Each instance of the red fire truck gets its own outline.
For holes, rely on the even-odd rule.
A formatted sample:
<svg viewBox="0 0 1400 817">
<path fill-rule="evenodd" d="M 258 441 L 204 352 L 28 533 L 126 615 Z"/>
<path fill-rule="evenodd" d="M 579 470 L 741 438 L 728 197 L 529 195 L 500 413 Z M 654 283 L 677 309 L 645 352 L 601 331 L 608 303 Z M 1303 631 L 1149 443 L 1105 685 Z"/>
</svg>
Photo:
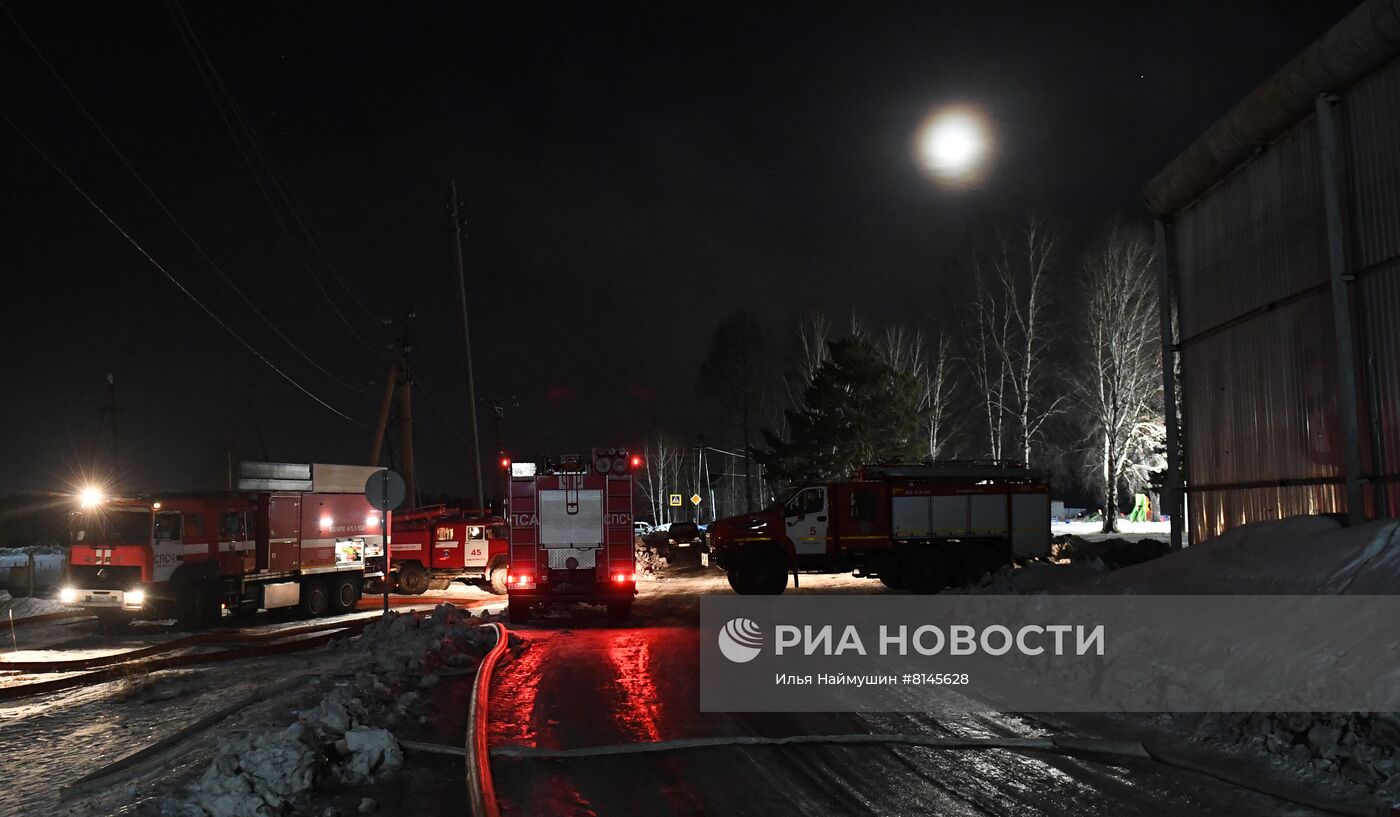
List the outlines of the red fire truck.
<svg viewBox="0 0 1400 817">
<path fill-rule="evenodd" d="M 726 570 L 731 587 L 740 594 L 780 594 L 786 587 L 789 572 L 796 583 L 798 572 L 845 572 L 879 579 L 888 586 L 923 593 L 937 592 L 947 586 L 969 584 L 1015 559 L 1048 555 L 1050 544 L 1049 492 L 1043 475 L 1014 463 L 995 461 L 946 461 L 910 465 L 865 466 L 854 480 L 809 483 L 797 489 L 784 501 L 761 512 L 720 519 L 708 527 L 710 544 L 704 560 Z"/>
<path fill-rule="evenodd" d="M 421 594 L 430 589 L 445 590 L 452 581 L 459 579 L 477 583 L 499 596 L 506 593 L 509 542 L 505 520 L 486 511 L 464 510 L 441 506 L 393 514 L 391 548 L 393 556 L 391 566 L 398 592 L 413 595 Z M 382 571 L 382 558 L 370 558 L 370 571 Z"/>
<path fill-rule="evenodd" d="M 507 585 L 509 616 L 514 623 L 528 621 L 533 607 L 552 603 L 581 602 L 606 605 L 609 616 L 617 621 L 628 618 L 636 591 L 632 469 L 640 464 L 640 458 L 616 448 L 594 451 L 590 461 L 573 454 L 548 463 L 515 463 L 510 485 L 509 517 L 510 557 Z"/>
<path fill-rule="evenodd" d="M 353 610 L 365 581 L 365 553 L 383 549 L 378 516 L 363 496 L 364 481 L 378 468 L 319 464 L 242 463 L 239 491 L 171 494 L 106 499 L 87 495 L 82 512 L 74 515 L 67 581 L 60 594 L 61 601 L 88 610 L 111 624 L 133 618 L 178 618 L 185 626 L 206 626 L 216 621 L 224 608 L 234 611 L 298 607 L 305 617 Z"/>
</svg>

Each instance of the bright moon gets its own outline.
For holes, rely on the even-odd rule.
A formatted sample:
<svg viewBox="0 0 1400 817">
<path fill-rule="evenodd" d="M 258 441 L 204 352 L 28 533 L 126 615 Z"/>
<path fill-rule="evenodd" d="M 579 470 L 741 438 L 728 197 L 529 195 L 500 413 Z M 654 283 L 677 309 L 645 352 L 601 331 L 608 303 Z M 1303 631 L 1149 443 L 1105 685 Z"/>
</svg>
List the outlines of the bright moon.
<svg viewBox="0 0 1400 817">
<path fill-rule="evenodd" d="M 973 114 L 964 110 L 940 112 L 926 122 L 919 138 L 919 152 L 924 165 L 936 176 L 950 180 L 965 178 L 975 170 L 987 147 L 987 136 L 982 122 Z"/>
</svg>

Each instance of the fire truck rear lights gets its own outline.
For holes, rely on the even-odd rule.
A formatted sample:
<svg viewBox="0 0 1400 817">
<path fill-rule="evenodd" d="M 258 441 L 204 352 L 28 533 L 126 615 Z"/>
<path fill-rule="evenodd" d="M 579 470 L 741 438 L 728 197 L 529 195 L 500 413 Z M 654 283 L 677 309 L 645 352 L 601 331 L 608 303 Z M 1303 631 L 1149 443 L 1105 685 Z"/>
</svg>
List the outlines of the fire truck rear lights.
<svg viewBox="0 0 1400 817">
<path fill-rule="evenodd" d="M 535 587 L 534 577 L 528 574 L 509 574 L 507 580 L 508 586 L 515 587 L 521 589 L 531 589 Z"/>
<path fill-rule="evenodd" d="M 504 470 L 511 469 L 511 459 L 507 457 L 502 457 L 500 460 L 500 467 Z"/>
<path fill-rule="evenodd" d="M 612 575 L 612 581 L 615 583 L 623 583 L 635 581 L 635 574 L 623 573 L 617 573 Z"/>
<path fill-rule="evenodd" d="M 637 455 L 633 455 L 630 460 L 631 468 L 639 468 L 642 464 L 642 460 L 641 456 Z"/>
</svg>

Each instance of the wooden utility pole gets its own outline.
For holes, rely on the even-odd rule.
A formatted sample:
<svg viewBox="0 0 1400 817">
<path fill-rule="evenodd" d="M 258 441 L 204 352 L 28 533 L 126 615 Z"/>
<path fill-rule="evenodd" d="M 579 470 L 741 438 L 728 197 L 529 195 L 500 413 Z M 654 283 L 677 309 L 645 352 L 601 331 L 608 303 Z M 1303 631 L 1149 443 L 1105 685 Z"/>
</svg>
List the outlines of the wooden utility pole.
<svg viewBox="0 0 1400 817">
<path fill-rule="evenodd" d="M 91 477 L 105 482 L 109 489 L 116 487 L 116 480 L 120 470 L 120 453 L 117 416 L 120 412 L 117 403 L 114 374 L 110 373 L 106 376 L 107 385 L 99 409 L 99 427 L 92 454 Z M 102 457 L 100 452 L 104 428 L 110 435 L 110 461 L 107 473 L 102 473 L 101 463 Z"/>
<path fill-rule="evenodd" d="M 454 179 L 449 181 L 449 206 L 453 235 L 453 245 L 458 277 L 466 364 L 465 369 L 472 446 L 471 457 L 474 479 L 477 508 L 485 508 L 483 481 L 482 477 L 478 425 L 469 324 L 467 295 L 461 243 L 462 223 L 460 216 L 456 186 Z"/>
</svg>

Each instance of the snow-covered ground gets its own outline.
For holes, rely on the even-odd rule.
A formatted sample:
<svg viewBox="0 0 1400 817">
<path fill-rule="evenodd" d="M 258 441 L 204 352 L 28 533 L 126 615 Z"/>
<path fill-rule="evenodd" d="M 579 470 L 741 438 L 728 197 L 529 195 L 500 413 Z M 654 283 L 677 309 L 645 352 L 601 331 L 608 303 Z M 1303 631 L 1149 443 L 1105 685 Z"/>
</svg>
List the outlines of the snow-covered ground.
<svg viewBox="0 0 1400 817">
<path fill-rule="evenodd" d="M 0 627 L 12 618 L 16 620 L 34 616 L 57 612 L 63 612 L 67 608 L 55 599 L 40 597 L 30 597 L 14 598 L 6 591 L 0 590 Z"/>
<path fill-rule="evenodd" d="M 1051 525 L 1052 536 L 1073 535 L 1092 540 L 1099 538 L 1118 537 L 1129 539 L 1148 537 L 1167 537 L 1170 532 L 1170 523 L 1166 521 L 1154 522 L 1135 522 L 1124 519 L 1118 519 L 1116 533 L 1102 534 L 1102 522 L 1085 520 L 1064 521 L 1052 520 Z"/>
<path fill-rule="evenodd" d="M 1233 529 L 1222 536 L 1167 556 L 1120 570 L 1094 572 L 1092 563 L 1081 562 L 1079 577 L 1057 571 L 1058 566 L 1032 565 L 1000 571 L 972 592 L 1010 593 L 1177 594 L 1275 595 L 1280 594 L 1400 594 L 1400 520 L 1383 520 L 1348 528 L 1328 517 L 1310 516 L 1265 522 Z M 1375 798 L 1400 806 L 1400 713 L 1176 713 L 1150 716 L 1115 715 L 1075 717 L 1076 722 L 1096 721 L 1096 729 L 1107 723 L 1133 738 L 1174 744 L 1243 764 L 1253 772 L 1329 790 L 1338 796 Z"/>
<path fill-rule="evenodd" d="M 243 795 L 264 797 L 265 804 L 305 777 L 295 744 L 315 747 L 312 782 L 348 781 L 374 778 L 376 769 L 396 763 L 397 746 L 375 731 L 412 723 L 425 716 L 416 688 L 433 684 L 441 670 L 469 671 L 486 635 L 475 626 L 482 616 L 500 615 L 505 601 L 473 588 L 455 587 L 441 593 L 473 606 L 470 612 L 450 606 L 426 619 L 422 613 L 395 612 L 387 625 L 372 623 L 358 639 L 300 653 L 143 674 L 116 681 L 0 704 L 0 746 L 6 747 L 6 785 L 0 787 L 0 814 L 102 815 L 106 814 L 257 814 Z M 107 636 L 94 622 L 80 619 L 36 624 L 14 630 L 22 653 L 12 656 L 11 633 L 1 633 L 0 658 L 80 658 L 159 643 L 185 635 L 153 622 Z M 82 776 L 169 735 L 194 720 L 282 683 L 289 687 L 181 743 L 171 754 L 104 782 L 102 789 L 65 797 L 60 790 Z M 272 768 L 292 770 L 276 783 L 250 781 Z M 253 628 L 264 632 L 306 625 L 306 621 L 280 621 Z M 334 757 L 322 757 L 322 741 L 340 728 L 337 738 L 326 740 Z M 378 613 L 358 612 L 343 618 L 377 617 Z M 219 772 L 208 772 L 211 763 L 221 764 Z"/>
</svg>

